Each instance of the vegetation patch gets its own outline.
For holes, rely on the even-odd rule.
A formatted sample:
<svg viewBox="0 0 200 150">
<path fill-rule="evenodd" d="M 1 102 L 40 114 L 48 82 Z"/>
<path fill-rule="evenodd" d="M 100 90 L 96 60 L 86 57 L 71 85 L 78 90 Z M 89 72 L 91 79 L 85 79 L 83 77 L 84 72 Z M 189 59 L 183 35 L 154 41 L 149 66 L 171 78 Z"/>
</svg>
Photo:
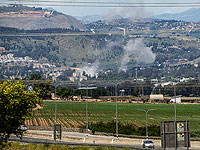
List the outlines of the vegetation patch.
<svg viewBox="0 0 200 150">
<path fill-rule="evenodd" d="M 133 135 L 142 136 L 146 136 L 146 128 L 145 126 L 139 127 L 135 125 L 130 123 L 126 123 L 118 122 L 119 134 Z M 94 135 L 95 133 L 95 131 L 108 133 L 112 133 L 115 134 L 116 132 L 116 122 L 114 119 L 113 121 L 107 122 L 102 122 L 92 123 L 89 125 L 89 129 L 91 130 Z M 160 126 L 156 125 L 150 125 L 148 128 L 148 135 L 151 136 L 160 136 Z"/>
<path fill-rule="evenodd" d="M 119 133 L 123 126 L 135 126 L 142 131 L 145 127 L 146 117 L 144 112 L 138 110 L 141 109 L 147 110 L 152 109 L 156 110 L 148 112 L 148 118 L 149 136 L 151 133 L 150 128 L 154 126 L 160 126 L 161 121 L 174 121 L 174 104 L 145 104 L 123 103 L 118 103 L 118 121 L 120 122 Z M 57 117 L 62 124 L 62 128 L 86 128 L 86 102 L 71 102 L 65 101 L 67 102 L 57 102 Z M 90 125 L 92 124 L 94 125 L 90 127 L 95 127 L 95 125 L 102 125 L 102 128 L 99 129 L 94 131 L 99 131 L 103 130 L 103 127 L 108 124 L 111 126 L 116 117 L 116 103 L 112 103 L 106 102 L 102 103 L 92 102 L 88 102 L 88 120 Z M 199 117 L 200 111 L 200 104 L 177 104 L 177 121 L 188 120 L 190 121 L 190 129 L 192 137 L 198 137 L 199 135 L 200 125 L 199 127 L 200 121 Z M 32 118 L 26 120 L 27 126 L 31 126 L 52 127 L 55 122 L 55 102 L 44 102 L 45 107 L 42 109 L 35 110 Z M 115 133 L 115 125 L 113 125 L 113 129 L 110 129 L 109 133 Z"/>
<path fill-rule="evenodd" d="M 81 146 L 74 146 L 62 145 L 64 146 L 60 145 L 47 145 L 39 144 L 41 145 L 28 144 L 28 145 L 17 143 L 11 143 L 7 145 L 8 146 L 3 149 L 6 150 L 12 150 L 10 149 L 15 150 L 116 150 L 116 149 L 115 147 L 97 147 Z M 130 148 L 117 148 L 118 149 L 123 150 L 130 150 Z"/>
</svg>

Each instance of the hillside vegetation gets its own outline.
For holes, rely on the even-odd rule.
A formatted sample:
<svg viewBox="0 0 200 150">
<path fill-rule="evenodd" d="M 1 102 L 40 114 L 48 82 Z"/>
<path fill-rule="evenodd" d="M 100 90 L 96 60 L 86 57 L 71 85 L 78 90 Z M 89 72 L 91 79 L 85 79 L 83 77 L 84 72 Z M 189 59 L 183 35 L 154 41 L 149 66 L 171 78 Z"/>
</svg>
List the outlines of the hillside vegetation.
<svg viewBox="0 0 200 150">
<path fill-rule="evenodd" d="M 70 35 L 62 36 L 58 35 L 44 36 L 38 36 L 32 37 L 30 36 L 0 37 L 0 47 L 5 47 L 7 53 L 13 53 L 17 57 L 23 57 L 28 56 L 32 58 L 37 60 L 44 57 L 48 59 L 49 62 L 57 63 L 58 64 L 67 66 L 80 67 L 86 64 L 98 62 L 102 68 L 113 68 L 117 66 L 119 67 L 121 62 L 126 55 L 124 50 L 124 46 L 131 40 L 135 40 L 137 38 L 125 38 L 120 35 L 110 35 L 112 36 L 106 35 Z M 156 54 L 155 63 L 166 64 L 176 64 L 181 59 L 185 62 L 194 60 L 200 57 L 199 43 L 194 41 L 185 41 L 173 38 L 165 37 L 161 38 L 145 38 L 144 41 L 146 46 L 152 48 L 152 52 Z M 135 55 L 130 55 L 128 65 L 133 67 L 136 63 L 134 60 Z M 49 29 L 47 32 L 52 30 Z"/>
<path fill-rule="evenodd" d="M 112 36 L 104 35 L 100 36 L 96 35 L 86 36 L 82 36 L 64 36 L 32 37 L 0 37 L 0 46 L 5 48 L 7 51 L 7 53 L 11 52 L 17 57 L 23 57 L 28 56 L 32 58 L 37 60 L 44 57 L 48 59 L 48 61 L 52 63 L 56 63 L 62 65 L 77 67 L 86 64 L 90 63 L 94 63 L 97 59 L 101 61 L 107 62 L 111 62 L 113 61 L 122 54 L 122 49 L 120 46 L 116 47 L 112 47 L 109 50 L 106 46 L 107 42 L 106 43 L 105 38 L 112 40 L 118 37 L 116 36 Z"/>
</svg>

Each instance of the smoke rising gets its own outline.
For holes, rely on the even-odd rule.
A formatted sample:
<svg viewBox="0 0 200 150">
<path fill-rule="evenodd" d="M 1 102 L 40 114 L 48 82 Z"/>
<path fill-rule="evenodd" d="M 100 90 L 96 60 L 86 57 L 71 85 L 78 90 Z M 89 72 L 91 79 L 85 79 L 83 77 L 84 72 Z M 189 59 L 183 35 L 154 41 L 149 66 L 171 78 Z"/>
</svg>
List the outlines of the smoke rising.
<svg viewBox="0 0 200 150">
<path fill-rule="evenodd" d="M 111 51 L 111 50 L 116 48 L 117 47 L 122 47 L 121 44 L 122 46 L 124 42 L 123 41 L 121 38 L 118 38 L 112 41 L 105 39 L 103 40 L 107 41 L 105 47 L 102 49 L 96 49 L 93 53 L 93 54 L 96 58 L 96 61 L 93 63 L 89 65 L 84 66 L 81 68 L 82 72 L 81 70 L 82 74 L 84 70 L 86 73 L 87 74 L 91 76 L 92 77 L 97 76 L 100 71 L 101 70 L 100 65 L 104 63 L 105 62 L 100 61 L 100 57 L 98 56 L 101 56 L 102 52 L 106 52 Z"/>
<path fill-rule="evenodd" d="M 150 17 L 151 15 L 151 13 L 146 9 L 144 8 L 146 7 L 140 7 L 143 6 L 143 0 L 139 2 L 142 4 L 138 5 L 138 7 L 131 7 L 117 8 L 113 9 L 110 11 L 109 12 L 107 16 L 107 21 L 111 21 L 112 19 L 117 17 L 118 19 L 121 15 L 122 18 L 128 18 L 133 21 L 136 21 L 134 20 L 143 18 L 147 17 Z M 130 0 L 128 1 L 126 2 L 134 2 Z"/>
<path fill-rule="evenodd" d="M 144 10 L 142 9 L 144 8 L 139 8 L 135 7 L 137 8 L 128 8 L 112 9 L 109 13 L 107 19 L 107 21 L 109 21 L 113 19 L 114 18 L 120 18 L 120 17 L 124 18 L 128 18 L 132 20 L 143 18 L 145 16 L 147 16 L 147 12 L 146 14 Z"/>
<path fill-rule="evenodd" d="M 97 76 L 98 72 L 99 72 L 98 67 L 99 69 L 99 64 L 97 60 L 96 62 L 90 65 L 82 67 L 81 70 L 83 74 L 83 71 L 86 71 L 84 72 L 92 77 Z"/>
<path fill-rule="evenodd" d="M 150 64 L 154 62 L 155 60 L 156 55 L 152 52 L 151 48 L 147 47 L 145 47 L 144 43 L 142 38 L 139 39 L 131 40 L 124 46 L 124 54 L 121 61 L 121 65 L 120 70 L 125 71 L 127 70 L 127 64 L 131 59 L 135 61 L 136 63 L 141 64 Z"/>
<path fill-rule="evenodd" d="M 97 50 L 93 53 L 96 57 L 97 58 L 95 62 L 92 64 L 82 67 L 82 72 L 85 71 L 86 73 L 92 77 L 97 76 L 99 72 L 100 68 L 104 62 L 100 61 L 100 59 L 98 59 L 101 53 L 106 51 L 108 52 L 116 49 L 120 50 L 117 52 L 122 51 L 117 55 L 120 56 L 121 56 L 121 61 L 120 59 L 115 63 L 119 63 L 119 70 L 123 71 L 127 71 L 127 66 L 130 61 L 132 65 L 133 64 L 150 64 L 154 62 L 156 57 L 156 54 L 153 53 L 151 48 L 150 47 L 146 47 L 144 43 L 144 39 L 142 38 L 139 38 L 130 40 L 125 44 L 125 43 L 124 39 L 117 39 L 114 41 L 108 41 L 104 49 L 98 50 Z"/>
</svg>

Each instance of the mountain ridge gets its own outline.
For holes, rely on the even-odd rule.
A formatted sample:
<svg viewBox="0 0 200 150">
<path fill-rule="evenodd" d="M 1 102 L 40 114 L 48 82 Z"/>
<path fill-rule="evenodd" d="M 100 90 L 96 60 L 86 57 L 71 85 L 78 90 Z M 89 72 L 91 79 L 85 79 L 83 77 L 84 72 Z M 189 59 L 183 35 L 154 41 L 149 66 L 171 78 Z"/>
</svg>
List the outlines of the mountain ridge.
<svg viewBox="0 0 200 150">
<path fill-rule="evenodd" d="M 172 20 L 179 20 L 191 22 L 196 22 L 200 21 L 200 8 L 192 8 L 190 9 L 189 9 L 185 11 L 177 13 L 171 14 L 173 13 L 165 13 L 158 15 L 152 16 L 153 19 L 157 19 Z"/>
<path fill-rule="evenodd" d="M 200 21 L 200 8 L 192 8 L 190 9 L 189 9 L 185 11 L 177 13 L 165 13 L 157 15 L 152 16 L 147 18 L 142 18 L 145 19 L 155 19 L 172 20 L 180 20 L 188 22 L 196 22 Z M 100 20 L 107 20 L 107 15 L 105 14 L 100 14 L 96 15 L 90 15 L 82 17 L 75 17 L 80 20 L 84 23 L 89 23 L 94 22 Z M 111 19 L 113 19 L 124 18 L 121 16 L 122 17 L 116 16 Z"/>
<path fill-rule="evenodd" d="M 49 28 L 60 28 L 64 29 L 77 30 L 84 31 L 86 30 L 84 26 L 82 25 L 80 21 L 71 16 L 63 14 L 53 10 L 32 7 L 20 6 L 22 5 L 18 6 L 10 6 L 6 7 L 4 6 L 0 6 L 0 20 L 1 24 L 0 26 L 4 27 L 8 27 L 20 29 L 29 30 L 35 30 Z"/>
</svg>

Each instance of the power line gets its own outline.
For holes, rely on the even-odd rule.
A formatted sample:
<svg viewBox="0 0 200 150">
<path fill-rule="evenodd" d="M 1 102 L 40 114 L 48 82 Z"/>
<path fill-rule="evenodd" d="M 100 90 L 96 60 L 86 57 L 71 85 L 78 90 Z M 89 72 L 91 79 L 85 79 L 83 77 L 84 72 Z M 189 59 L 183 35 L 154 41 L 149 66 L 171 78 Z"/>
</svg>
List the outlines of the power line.
<svg viewBox="0 0 200 150">
<path fill-rule="evenodd" d="M 200 3 L 198 4 L 190 5 L 192 4 L 188 5 L 119 5 L 121 4 L 115 5 L 84 5 L 78 4 L 70 5 L 72 4 L 67 5 L 61 4 L 42 4 L 26 3 L 28 4 L 23 3 L 24 6 L 59 6 L 74 7 L 128 7 L 126 8 L 131 7 L 148 7 L 157 8 L 161 7 L 162 8 L 167 7 L 171 8 L 169 7 L 173 8 L 184 7 L 200 7 Z M 9 5 L 16 5 L 16 2 L 15 4 L 11 3 L 3 3 L 1 2 L 0 4 Z"/>
<path fill-rule="evenodd" d="M 1 2 L 0 4 L 13 5 L 20 4 L 20 3 L 24 5 L 39 6 L 58 6 L 77 7 L 200 7 L 200 3 L 196 2 L 195 3 L 187 2 L 183 3 L 171 2 L 166 2 L 160 3 L 162 2 L 157 2 L 149 3 L 151 2 L 146 3 L 128 2 L 117 2 L 95 1 L 65 1 L 59 0 L 61 1 L 49 0 L 42 0 L 38 1 L 34 0 L 20 0 L 20 2 L 17 0 L 7 0 L 7 2 Z M 15 2 L 14 4 L 9 2 Z M 45 3 L 50 3 L 48 4 L 43 4 Z M 34 3 L 29 3 L 32 2 Z M 102 5 L 97 5 L 100 4 Z"/>
<path fill-rule="evenodd" d="M 128 2 L 114 2 L 98 1 L 59 1 L 43 0 L 38 1 L 34 0 L 22 0 L 19 2 L 36 2 L 41 3 L 45 2 L 46 4 L 46 2 L 50 3 L 48 2 L 53 3 L 75 3 L 73 4 L 79 3 L 94 4 L 120 4 L 118 5 L 125 4 L 129 4 L 144 5 L 167 5 L 165 4 L 170 5 L 199 5 L 200 3 L 193 3 L 189 2 L 191 3 L 185 2 L 185 3 L 169 2 L 171 3 L 167 2 L 162 3 L 158 2 L 148 3 L 144 3 Z M 17 2 L 19 0 L 6 0 L 9 1 L 13 1 Z"/>
</svg>

